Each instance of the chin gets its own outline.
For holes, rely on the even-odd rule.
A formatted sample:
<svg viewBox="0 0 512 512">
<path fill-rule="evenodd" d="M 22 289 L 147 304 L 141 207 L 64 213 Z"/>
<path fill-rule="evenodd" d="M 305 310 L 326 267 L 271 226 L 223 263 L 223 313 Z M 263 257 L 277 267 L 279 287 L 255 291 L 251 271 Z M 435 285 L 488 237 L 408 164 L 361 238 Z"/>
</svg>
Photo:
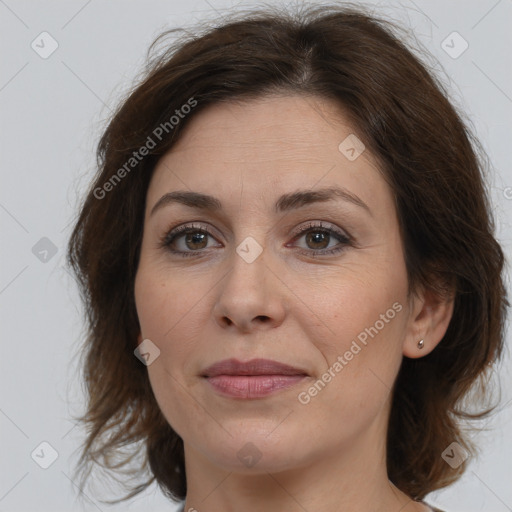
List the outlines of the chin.
<svg viewBox="0 0 512 512">
<path fill-rule="evenodd" d="M 202 450 L 215 465 L 227 471 L 250 474 L 261 474 L 278 472 L 297 467 L 302 464 L 309 454 L 299 452 L 297 448 L 304 449 L 303 439 L 298 433 L 290 432 L 290 429 L 282 429 L 277 436 L 276 432 L 269 434 L 276 427 L 276 423 L 272 421 L 272 427 L 268 428 L 269 422 L 259 422 L 259 429 L 256 421 L 244 428 L 239 425 L 237 431 L 230 429 L 227 424 L 225 429 L 233 435 L 225 434 L 221 440 L 209 439 L 206 447 L 203 443 Z"/>
<path fill-rule="evenodd" d="M 247 441 L 240 446 L 230 446 L 226 451 L 220 452 L 216 451 L 211 453 L 211 460 L 217 466 L 227 471 L 250 475 L 254 475 L 272 473 L 276 473 L 297 467 L 294 461 L 297 454 L 295 454 L 293 460 L 290 456 L 290 451 L 285 448 L 277 452 L 274 447 L 264 447 L 251 441 Z M 296 461 L 299 466 L 301 461 Z"/>
</svg>

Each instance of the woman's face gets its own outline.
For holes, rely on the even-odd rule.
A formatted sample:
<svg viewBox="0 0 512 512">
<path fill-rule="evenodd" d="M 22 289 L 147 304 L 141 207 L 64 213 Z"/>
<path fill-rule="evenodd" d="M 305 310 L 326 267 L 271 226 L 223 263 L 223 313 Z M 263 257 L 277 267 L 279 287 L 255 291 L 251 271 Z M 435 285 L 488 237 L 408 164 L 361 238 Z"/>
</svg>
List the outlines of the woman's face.
<svg viewBox="0 0 512 512">
<path fill-rule="evenodd" d="M 184 441 L 186 457 L 231 471 L 262 472 L 296 467 L 362 447 L 383 449 L 392 388 L 405 348 L 417 341 L 414 302 L 407 299 L 408 282 L 393 197 L 369 151 L 360 146 L 350 125 L 335 104 L 316 97 L 274 96 L 242 103 L 216 104 L 196 115 L 175 147 L 159 161 L 148 189 L 141 256 L 135 284 L 136 305 L 141 327 L 139 342 L 148 338 L 161 352 L 147 367 L 154 394 L 166 419 Z M 216 363 L 233 359 L 242 363 L 261 358 L 293 367 L 290 373 L 268 362 L 240 367 L 221 364 L 216 371 L 207 369 Z M 192 192 L 213 198 L 185 202 L 184 195 Z M 182 200 L 160 199 L 180 190 Z M 175 227 L 191 227 L 173 238 Z"/>
</svg>

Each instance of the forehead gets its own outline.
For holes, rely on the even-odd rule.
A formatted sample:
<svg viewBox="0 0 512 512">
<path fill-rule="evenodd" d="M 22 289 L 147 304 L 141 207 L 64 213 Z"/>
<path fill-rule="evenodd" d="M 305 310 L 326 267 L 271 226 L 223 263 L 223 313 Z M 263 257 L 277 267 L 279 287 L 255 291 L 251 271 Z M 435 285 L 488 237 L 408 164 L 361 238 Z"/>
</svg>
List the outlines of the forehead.
<svg viewBox="0 0 512 512">
<path fill-rule="evenodd" d="M 183 151 L 192 144 L 204 147 L 213 147 L 228 160 L 232 157 L 236 159 L 242 154 L 250 152 L 251 156 L 255 156 L 259 153 L 262 159 L 265 155 L 264 151 L 271 151 L 275 159 L 284 160 L 297 152 L 315 159 L 318 155 L 312 149 L 332 149 L 332 143 L 345 133 L 354 132 L 340 106 L 333 102 L 316 96 L 293 96 L 273 95 L 251 100 L 242 100 L 216 103 L 207 107 L 193 118 L 172 150 L 173 154 Z"/>
<path fill-rule="evenodd" d="M 333 101 L 311 96 L 268 96 L 259 99 L 218 103 L 207 107 L 192 118 L 174 147 L 158 162 L 148 190 L 148 207 L 155 203 L 162 194 L 177 189 L 187 189 L 222 197 L 240 198 L 242 191 L 247 201 L 271 201 L 272 197 L 297 189 L 311 189 L 335 185 L 343 186 L 364 199 L 373 197 L 373 202 L 390 202 L 391 194 L 380 173 L 376 160 L 363 146 L 357 146 L 359 138 L 341 108 Z M 354 151 L 346 153 L 354 146 Z"/>
</svg>

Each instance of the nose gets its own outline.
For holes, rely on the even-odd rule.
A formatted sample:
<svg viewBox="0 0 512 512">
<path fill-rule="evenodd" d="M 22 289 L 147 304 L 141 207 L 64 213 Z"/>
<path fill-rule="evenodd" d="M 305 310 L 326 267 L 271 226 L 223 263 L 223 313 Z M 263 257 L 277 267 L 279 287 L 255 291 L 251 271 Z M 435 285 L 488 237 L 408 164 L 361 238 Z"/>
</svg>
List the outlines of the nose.
<svg viewBox="0 0 512 512">
<path fill-rule="evenodd" d="M 245 333 L 249 333 L 257 329 L 270 329 L 279 326 L 283 321 L 285 314 L 285 292 L 286 288 L 278 275 L 279 271 L 278 266 L 275 262 L 269 262 L 268 251 L 264 248 L 257 258 L 252 261 L 235 251 L 230 261 L 230 266 L 219 282 L 218 291 L 218 300 L 216 300 L 213 312 L 217 322 L 221 327 L 235 330 Z"/>
</svg>

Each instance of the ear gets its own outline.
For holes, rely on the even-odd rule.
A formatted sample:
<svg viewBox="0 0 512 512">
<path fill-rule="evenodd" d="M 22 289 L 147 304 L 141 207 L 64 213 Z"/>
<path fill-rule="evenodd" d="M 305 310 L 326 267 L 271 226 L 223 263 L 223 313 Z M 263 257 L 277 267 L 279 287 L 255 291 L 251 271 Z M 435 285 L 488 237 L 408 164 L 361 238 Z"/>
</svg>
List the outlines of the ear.
<svg viewBox="0 0 512 512">
<path fill-rule="evenodd" d="M 433 351 L 444 336 L 448 327 L 453 314 L 454 300 L 454 293 L 451 293 L 449 297 L 441 297 L 432 290 L 423 290 L 419 293 L 415 294 L 411 300 L 410 316 L 409 323 L 403 346 L 403 355 L 410 358 L 418 358 L 426 355 Z M 419 341 L 423 339 L 423 348 L 418 347 Z"/>
<path fill-rule="evenodd" d="M 137 338 L 137 346 L 140 345 L 140 344 L 143 340 L 142 334 L 140 332 Z"/>
</svg>

